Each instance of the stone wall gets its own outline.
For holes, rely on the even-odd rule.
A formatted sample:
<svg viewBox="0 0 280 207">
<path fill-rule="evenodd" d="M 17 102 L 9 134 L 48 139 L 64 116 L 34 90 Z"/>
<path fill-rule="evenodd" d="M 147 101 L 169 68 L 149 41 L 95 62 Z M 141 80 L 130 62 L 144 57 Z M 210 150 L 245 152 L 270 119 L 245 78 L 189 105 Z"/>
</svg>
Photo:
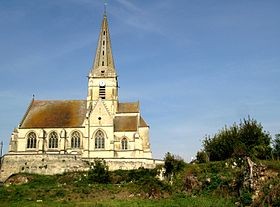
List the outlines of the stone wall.
<svg viewBox="0 0 280 207">
<path fill-rule="evenodd" d="M 93 157 L 92 159 L 83 158 L 78 155 L 49 154 L 41 154 L 37 155 L 31 154 L 7 154 L 2 157 L 2 164 L 0 172 L 0 182 L 3 182 L 12 175 L 18 173 L 30 173 L 50 175 L 56 174 L 60 174 L 65 172 L 82 171 L 86 171 L 90 168 L 90 163 L 94 161 Z M 139 167 L 150 168 L 155 168 L 157 164 L 161 164 L 164 162 L 159 160 L 140 158 L 130 159 L 118 158 L 119 159 L 110 158 L 104 159 L 110 170 L 125 169 L 123 170 L 134 169 L 138 169 Z"/>
<path fill-rule="evenodd" d="M 142 168 L 154 169 L 157 165 L 163 164 L 163 161 L 161 160 L 157 160 L 150 158 L 107 158 L 103 160 L 107 161 L 106 162 L 107 167 L 108 166 L 110 171 L 121 169 L 124 170 L 128 170 Z M 90 158 L 85 158 L 82 160 L 89 162 L 89 163 L 94 162 L 94 159 Z"/>
<path fill-rule="evenodd" d="M 46 154 L 36 155 L 32 154 L 26 155 L 9 154 L 2 157 L 2 164 L 0 174 L 0 182 L 4 181 L 10 176 L 14 174 L 22 172 L 23 173 L 30 173 L 50 175 L 55 174 L 60 174 L 65 172 L 74 171 L 84 171 L 89 169 L 89 165 L 85 162 L 82 161 L 80 157 L 73 155 L 54 155 Z"/>
</svg>

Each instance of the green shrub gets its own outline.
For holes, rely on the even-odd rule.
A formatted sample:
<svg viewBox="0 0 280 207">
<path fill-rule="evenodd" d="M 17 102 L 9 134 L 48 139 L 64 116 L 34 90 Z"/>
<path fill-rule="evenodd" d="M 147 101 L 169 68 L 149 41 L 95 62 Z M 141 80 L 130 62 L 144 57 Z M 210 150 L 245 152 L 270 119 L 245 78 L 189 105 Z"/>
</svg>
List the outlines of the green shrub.
<svg viewBox="0 0 280 207">
<path fill-rule="evenodd" d="M 60 189 L 55 192 L 55 197 L 65 197 L 66 193 L 63 189 Z"/>
<path fill-rule="evenodd" d="M 39 188 L 46 185 L 46 184 L 50 187 L 55 186 L 57 185 L 57 181 L 56 176 L 44 175 L 32 175 L 33 178 L 29 181 L 28 185 L 32 188 Z"/>
<path fill-rule="evenodd" d="M 108 166 L 106 166 L 106 162 L 103 160 L 96 159 L 91 167 L 91 168 L 88 172 L 88 179 L 89 183 L 104 183 L 104 184 L 109 182 L 109 175 Z"/>
<path fill-rule="evenodd" d="M 207 153 L 204 151 L 198 151 L 196 155 L 196 159 L 198 163 L 205 163 L 209 161 L 209 159 Z"/>
<path fill-rule="evenodd" d="M 252 202 L 252 194 L 250 190 L 248 189 L 242 189 L 240 192 L 240 200 L 243 205 L 246 206 L 250 205 Z"/>
<path fill-rule="evenodd" d="M 270 141 L 271 143 L 271 138 L 270 134 L 263 129 L 262 125 L 255 120 L 248 117 L 248 119 L 243 119 L 238 126 L 235 122 L 231 127 L 225 127 L 213 136 L 206 136 L 203 141 L 204 150 L 209 156 L 209 161 L 216 161 L 225 160 L 234 157 L 241 157 L 248 156 L 257 158 L 261 159 L 265 159 L 270 158 L 271 152 Z"/>
<path fill-rule="evenodd" d="M 111 183 L 116 184 L 127 183 L 131 182 L 135 182 L 147 177 L 155 177 L 159 174 L 158 169 L 152 169 L 138 168 L 140 169 L 128 170 L 118 170 L 110 172 L 110 179 Z"/>
<path fill-rule="evenodd" d="M 186 165 L 186 164 L 182 158 L 178 156 L 174 155 L 169 152 L 167 152 L 164 159 L 164 166 L 163 166 L 165 170 L 164 174 L 168 181 L 172 181 L 171 180 L 173 176 L 175 177 L 177 173 L 183 170 Z"/>
</svg>

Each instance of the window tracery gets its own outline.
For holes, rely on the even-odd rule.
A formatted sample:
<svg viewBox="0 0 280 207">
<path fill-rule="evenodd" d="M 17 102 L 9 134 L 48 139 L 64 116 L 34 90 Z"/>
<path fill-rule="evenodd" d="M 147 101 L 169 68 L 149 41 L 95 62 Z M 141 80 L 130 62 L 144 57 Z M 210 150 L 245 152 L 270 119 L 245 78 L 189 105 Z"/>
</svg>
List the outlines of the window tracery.
<svg viewBox="0 0 280 207">
<path fill-rule="evenodd" d="M 36 148 L 36 144 L 37 140 L 36 135 L 34 132 L 30 132 L 28 135 L 27 142 L 27 148 Z"/>
<path fill-rule="evenodd" d="M 58 136 L 56 132 L 51 132 L 51 134 L 49 136 L 49 148 L 58 148 Z"/>
<path fill-rule="evenodd" d="M 76 131 L 74 131 L 71 136 L 71 148 L 80 148 L 81 139 L 80 141 L 81 138 L 80 137 L 80 133 Z"/>
<path fill-rule="evenodd" d="M 95 148 L 98 149 L 104 149 L 105 147 L 105 142 L 104 133 L 102 131 L 98 130 L 95 136 Z"/>
</svg>

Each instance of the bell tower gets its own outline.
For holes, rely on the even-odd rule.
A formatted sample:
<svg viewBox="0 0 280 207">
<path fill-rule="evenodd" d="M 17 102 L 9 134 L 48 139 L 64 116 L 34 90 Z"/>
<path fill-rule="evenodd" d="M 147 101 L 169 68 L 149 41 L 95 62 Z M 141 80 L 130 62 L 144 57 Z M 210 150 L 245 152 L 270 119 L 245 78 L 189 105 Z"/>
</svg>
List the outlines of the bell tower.
<svg viewBox="0 0 280 207">
<path fill-rule="evenodd" d="M 102 101 L 111 114 L 115 114 L 118 101 L 118 84 L 117 75 L 114 63 L 112 52 L 111 43 L 108 25 L 107 16 L 105 12 L 103 18 L 103 19 L 99 36 L 94 62 L 88 77 L 88 85 L 87 106 L 88 108 L 93 107 L 97 101 Z"/>
</svg>

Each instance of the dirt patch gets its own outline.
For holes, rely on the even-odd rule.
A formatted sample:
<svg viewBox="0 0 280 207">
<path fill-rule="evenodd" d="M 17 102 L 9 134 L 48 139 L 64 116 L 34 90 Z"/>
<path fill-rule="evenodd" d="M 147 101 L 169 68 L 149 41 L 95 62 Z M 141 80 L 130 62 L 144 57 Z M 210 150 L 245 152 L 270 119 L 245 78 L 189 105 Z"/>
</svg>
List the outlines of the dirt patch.
<svg viewBox="0 0 280 207">
<path fill-rule="evenodd" d="M 7 180 L 6 180 L 4 184 L 5 186 L 14 185 L 21 185 L 27 183 L 31 180 L 32 180 L 32 176 L 28 175 L 18 174 L 10 176 Z"/>
</svg>

